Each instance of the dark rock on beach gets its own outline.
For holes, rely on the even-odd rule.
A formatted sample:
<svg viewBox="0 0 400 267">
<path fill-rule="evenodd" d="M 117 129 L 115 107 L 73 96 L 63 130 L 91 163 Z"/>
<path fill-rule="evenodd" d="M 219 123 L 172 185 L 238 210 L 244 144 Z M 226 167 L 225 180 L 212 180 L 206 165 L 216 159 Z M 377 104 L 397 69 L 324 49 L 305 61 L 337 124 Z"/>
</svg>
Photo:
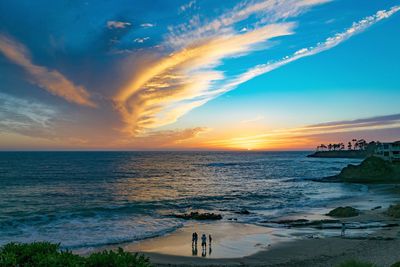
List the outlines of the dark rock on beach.
<svg viewBox="0 0 400 267">
<path fill-rule="evenodd" d="M 359 211 L 352 207 L 349 206 L 345 207 L 339 207 L 332 210 L 327 214 L 326 215 L 333 217 L 354 217 L 359 215 Z"/>
<path fill-rule="evenodd" d="M 400 218 L 400 204 L 396 204 L 394 205 L 390 205 L 390 206 L 387 211 L 387 214 L 392 217 L 396 218 Z"/>
<path fill-rule="evenodd" d="M 245 209 L 244 209 L 242 210 L 234 212 L 237 214 L 248 215 L 251 213 L 247 210 Z"/>
<path fill-rule="evenodd" d="M 174 214 L 172 215 L 173 217 L 188 220 L 220 220 L 222 219 L 222 215 L 213 213 L 208 213 L 190 212 L 192 213 L 184 214 Z"/>
</svg>

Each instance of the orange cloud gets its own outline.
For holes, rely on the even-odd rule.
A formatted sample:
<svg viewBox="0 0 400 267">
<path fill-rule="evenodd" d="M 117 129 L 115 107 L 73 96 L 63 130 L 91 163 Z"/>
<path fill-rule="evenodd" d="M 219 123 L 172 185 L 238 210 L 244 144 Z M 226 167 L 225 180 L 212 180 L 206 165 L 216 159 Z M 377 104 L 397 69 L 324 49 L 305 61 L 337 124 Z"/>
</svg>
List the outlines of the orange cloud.
<svg viewBox="0 0 400 267">
<path fill-rule="evenodd" d="M 291 34 L 294 23 L 283 23 L 269 25 L 243 34 L 225 35 L 197 42 L 181 50 L 144 67 L 142 72 L 127 86 L 122 89 L 114 98 L 117 107 L 127 125 L 126 131 L 134 135 L 144 129 L 160 127 L 174 122 L 180 117 L 192 109 L 201 105 L 212 99 L 210 91 L 214 82 L 224 78 L 223 74 L 212 69 L 220 64 L 223 58 L 242 55 L 250 51 L 254 45 L 278 36 Z"/>
<path fill-rule="evenodd" d="M 25 46 L 10 38 L 0 34 L 0 52 L 13 63 L 23 68 L 28 73 L 31 82 L 46 90 L 54 95 L 61 97 L 70 102 L 91 107 L 96 107 L 95 103 L 91 101 L 89 92 L 82 86 L 78 86 L 69 80 L 59 72 L 55 70 L 50 70 L 45 67 L 37 65 L 33 63 L 29 52 Z"/>
</svg>

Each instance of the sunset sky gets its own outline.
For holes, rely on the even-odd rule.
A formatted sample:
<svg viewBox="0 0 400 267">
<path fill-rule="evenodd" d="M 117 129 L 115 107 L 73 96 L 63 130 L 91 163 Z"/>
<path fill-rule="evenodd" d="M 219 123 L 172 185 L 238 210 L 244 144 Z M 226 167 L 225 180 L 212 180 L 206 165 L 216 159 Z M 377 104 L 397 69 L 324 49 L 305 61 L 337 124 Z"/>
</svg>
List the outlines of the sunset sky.
<svg viewBox="0 0 400 267">
<path fill-rule="evenodd" d="M 157 0 L 69 1 L 21 0 L 0 2 L 0 150 L 219 150 L 295 150 L 310 149 L 321 143 L 347 141 L 357 137 L 370 140 L 393 141 L 400 138 L 400 1 L 382 0 Z"/>
</svg>

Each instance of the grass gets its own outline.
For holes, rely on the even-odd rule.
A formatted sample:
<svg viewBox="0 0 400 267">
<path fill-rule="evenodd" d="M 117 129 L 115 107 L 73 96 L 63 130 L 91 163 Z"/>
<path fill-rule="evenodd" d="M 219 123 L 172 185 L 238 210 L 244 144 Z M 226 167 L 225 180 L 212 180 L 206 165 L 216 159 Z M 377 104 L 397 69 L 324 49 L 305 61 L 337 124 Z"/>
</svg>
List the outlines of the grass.
<svg viewBox="0 0 400 267">
<path fill-rule="evenodd" d="M 27 244 L 15 243 L 9 243 L 0 248 L 0 267 L 13 267 L 17 266 L 22 267 L 148 267 L 152 266 L 148 258 L 142 255 L 129 253 L 120 248 L 116 251 L 105 251 L 91 254 L 88 258 L 73 254 L 69 251 L 60 251 L 60 244 L 54 244 L 46 242 L 35 242 Z"/>
</svg>

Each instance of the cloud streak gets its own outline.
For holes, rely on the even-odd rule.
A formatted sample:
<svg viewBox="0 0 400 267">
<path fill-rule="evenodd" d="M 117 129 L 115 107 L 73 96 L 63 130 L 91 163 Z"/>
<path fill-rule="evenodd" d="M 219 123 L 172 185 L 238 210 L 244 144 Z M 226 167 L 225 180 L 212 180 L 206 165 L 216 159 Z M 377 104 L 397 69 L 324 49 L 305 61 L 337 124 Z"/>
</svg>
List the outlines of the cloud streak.
<svg viewBox="0 0 400 267">
<path fill-rule="evenodd" d="M 9 61 L 23 68 L 28 75 L 31 83 L 35 84 L 53 94 L 73 103 L 86 106 L 95 107 L 95 103 L 90 98 L 89 92 L 82 86 L 76 85 L 56 70 L 51 70 L 45 67 L 34 64 L 32 61 L 31 55 L 25 46 L 9 37 L 0 34 L 0 51 Z"/>
<path fill-rule="evenodd" d="M 354 23 L 351 27 L 344 31 L 326 39 L 324 42 L 318 43 L 315 47 L 303 48 L 297 51 L 292 55 L 275 62 L 257 65 L 228 83 L 216 93 L 224 93 L 234 89 L 241 84 L 250 80 L 258 76 L 269 72 L 299 59 L 317 54 L 335 47 L 345 41 L 351 38 L 351 37 L 364 31 L 368 28 L 382 20 L 390 17 L 399 11 L 400 11 L 400 6 L 395 6 L 388 10 L 382 10 L 371 16 L 369 16 L 359 21 Z"/>
</svg>

